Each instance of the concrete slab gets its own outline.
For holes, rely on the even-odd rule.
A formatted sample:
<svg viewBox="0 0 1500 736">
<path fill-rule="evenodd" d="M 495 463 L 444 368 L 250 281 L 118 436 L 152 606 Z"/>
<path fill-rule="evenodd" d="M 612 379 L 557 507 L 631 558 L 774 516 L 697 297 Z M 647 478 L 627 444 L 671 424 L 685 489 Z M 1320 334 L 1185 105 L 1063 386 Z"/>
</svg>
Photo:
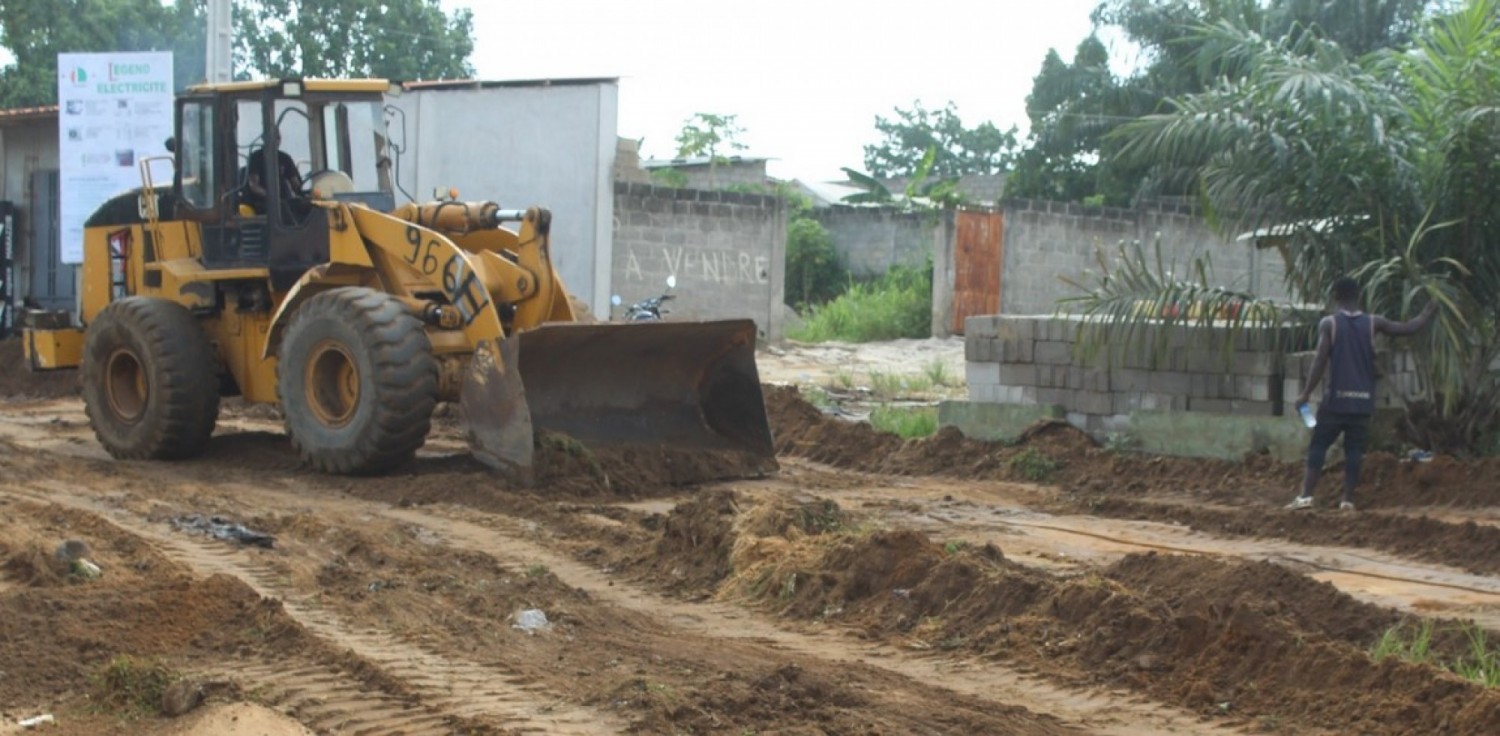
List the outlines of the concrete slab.
<svg viewBox="0 0 1500 736">
<path fill-rule="evenodd" d="M 1046 405 L 999 404 L 964 401 L 946 401 L 939 405 L 939 426 L 954 426 L 970 438 L 986 440 L 1015 440 L 1028 427 L 1040 420 L 1064 418 L 1066 414 L 1060 406 Z"/>
</svg>

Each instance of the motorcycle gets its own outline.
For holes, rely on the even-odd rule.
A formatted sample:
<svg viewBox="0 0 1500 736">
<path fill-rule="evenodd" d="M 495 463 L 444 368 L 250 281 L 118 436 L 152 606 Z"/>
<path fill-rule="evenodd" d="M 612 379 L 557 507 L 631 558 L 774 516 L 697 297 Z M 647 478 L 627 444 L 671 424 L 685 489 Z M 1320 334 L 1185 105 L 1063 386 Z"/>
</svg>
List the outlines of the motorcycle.
<svg viewBox="0 0 1500 736">
<path fill-rule="evenodd" d="M 640 322 L 661 321 L 664 314 L 668 312 L 662 308 L 663 302 L 676 298 L 670 293 L 676 284 L 675 275 L 669 275 L 666 280 L 667 291 L 658 296 L 652 297 L 629 305 L 625 310 L 624 321 L 631 322 Z M 616 294 L 611 296 L 611 303 L 613 307 L 620 307 L 623 302 L 620 295 Z"/>
</svg>

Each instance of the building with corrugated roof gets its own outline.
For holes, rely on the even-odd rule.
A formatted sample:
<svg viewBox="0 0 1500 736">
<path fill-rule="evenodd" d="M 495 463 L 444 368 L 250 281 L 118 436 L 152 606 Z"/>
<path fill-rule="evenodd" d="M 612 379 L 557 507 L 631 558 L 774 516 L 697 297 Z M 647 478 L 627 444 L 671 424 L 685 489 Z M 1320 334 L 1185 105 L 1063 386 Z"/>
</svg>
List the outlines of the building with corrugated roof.
<svg viewBox="0 0 1500 736">
<path fill-rule="evenodd" d="M 58 106 L 49 105 L 0 110 L 0 221 L 9 223 L 0 237 L 6 251 L 0 253 L 0 324 L 0 330 L 16 327 L 15 311 L 23 301 L 49 308 L 72 309 L 76 292 L 76 268 L 59 263 L 59 175 Z"/>
</svg>

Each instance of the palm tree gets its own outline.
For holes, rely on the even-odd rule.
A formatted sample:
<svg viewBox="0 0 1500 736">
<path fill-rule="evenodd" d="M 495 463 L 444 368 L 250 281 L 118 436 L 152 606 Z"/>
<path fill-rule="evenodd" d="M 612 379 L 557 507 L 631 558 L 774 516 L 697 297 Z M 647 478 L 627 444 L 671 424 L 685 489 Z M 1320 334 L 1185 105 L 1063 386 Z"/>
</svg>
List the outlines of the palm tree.
<svg viewBox="0 0 1500 736">
<path fill-rule="evenodd" d="M 1353 57 L 1311 28 L 1273 39 L 1228 22 L 1201 28 L 1216 58 L 1196 60 L 1227 70 L 1227 76 L 1206 91 L 1173 101 L 1171 113 L 1143 117 L 1120 128 L 1121 157 L 1149 165 L 1155 185 L 1188 182 L 1197 189 L 1214 223 L 1226 233 L 1278 228 L 1290 291 L 1307 303 L 1324 303 L 1327 287 L 1338 275 L 1353 274 L 1364 283 L 1368 307 L 1379 314 L 1407 314 L 1430 299 L 1442 305 L 1438 323 L 1414 352 L 1425 384 L 1408 408 L 1412 439 L 1443 449 L 1472 448 L 1500 425 L 1500 382 L 1492 368 L 1500 351 L 1500 195 L 1500 61 L 1500 0 L 1469 0 L 1464 6 L 1428 19 L 1407 48 Z M 1094 334 L 1108 336 L 1157 316 L 1126 306 L 1190 291 L 1217 303 L 1249 298 L 1209 287 L 1207 276 L 1193 282 L 1138 274 L 1145 259 L 1138 256 L 1087 283 L 1074 305 L 1099 318 Z M 1240 328 L 1255 329 L 1255 320 L 1241 320 Z"/>
</svg>

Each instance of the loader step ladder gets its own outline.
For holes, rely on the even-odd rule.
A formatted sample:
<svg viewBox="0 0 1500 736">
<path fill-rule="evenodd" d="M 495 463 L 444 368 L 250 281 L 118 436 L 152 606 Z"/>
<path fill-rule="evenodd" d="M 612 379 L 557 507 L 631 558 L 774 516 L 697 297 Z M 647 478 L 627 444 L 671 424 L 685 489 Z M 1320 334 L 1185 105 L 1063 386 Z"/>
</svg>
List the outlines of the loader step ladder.
<svg viewBox="0 0 1500 736">
<path fill-rule="evenodd" d="M 128 289 L 126 264 L 129 258 L 132 236 L 130 229 L 122 229 L 109 233 L 108 238 L 108 247 L 111 278 L 110 301 L 121 299 L 130 293 Z"/>
</svg>

